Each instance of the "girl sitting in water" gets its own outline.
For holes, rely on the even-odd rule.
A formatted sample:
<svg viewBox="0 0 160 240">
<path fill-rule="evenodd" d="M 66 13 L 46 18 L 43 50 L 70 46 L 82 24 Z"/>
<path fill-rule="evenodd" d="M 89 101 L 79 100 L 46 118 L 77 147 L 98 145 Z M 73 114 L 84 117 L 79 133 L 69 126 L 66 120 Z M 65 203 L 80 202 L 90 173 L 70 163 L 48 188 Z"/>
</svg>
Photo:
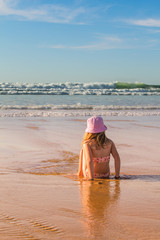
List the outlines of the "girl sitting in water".
<svg viewBox="0 0 160 240">
<path fill-rule="evenodd" d="M 108 139 L 105 135 L 105 130 L 107 130 L 107 128 L 104 124 L 102 118 L 98 116 L 93 116 L 87 120 L 87 129 L 85 130 L 85 134 L 82 143 L 82 147 L 80 155 L 79 164 L 79 170 L 78 174 L 80 177 L 84 177 L 89 180 L 93 180 L 95 178 L 109 178 L 110 174 L 109 162 L 110 160 L 110 153 L 113 156 L 115 165 L 115 178 L 119 180 L 120 166 L 120 158 L 116 148 L 115 145 L 112 140 Z"/>
</svg>

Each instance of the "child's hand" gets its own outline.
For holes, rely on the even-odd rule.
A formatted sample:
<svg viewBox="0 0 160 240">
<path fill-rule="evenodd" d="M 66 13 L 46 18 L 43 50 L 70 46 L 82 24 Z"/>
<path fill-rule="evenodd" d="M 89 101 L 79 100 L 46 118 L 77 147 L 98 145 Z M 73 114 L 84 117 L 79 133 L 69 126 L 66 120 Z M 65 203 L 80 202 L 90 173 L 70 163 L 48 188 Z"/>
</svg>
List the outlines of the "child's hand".
<svg viewBox="0 0 160 240">
<path fill-rule="evenodd" d="M 120 176 L 115 176 L 114 178 L 116 179 L 120 179 Z"/>
</svg>

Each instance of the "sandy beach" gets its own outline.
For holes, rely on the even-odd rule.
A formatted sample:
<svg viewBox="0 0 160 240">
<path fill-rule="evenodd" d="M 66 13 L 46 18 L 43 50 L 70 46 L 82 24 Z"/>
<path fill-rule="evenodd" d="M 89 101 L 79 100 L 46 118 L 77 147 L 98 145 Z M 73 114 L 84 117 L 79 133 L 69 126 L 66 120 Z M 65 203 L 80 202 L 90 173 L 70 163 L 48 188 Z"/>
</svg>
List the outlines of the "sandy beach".
<svg viewBox="0 0 160 240">
<path fill-rule="evenodd" d="M 86 126 L 86 117 L 47 118 L 0 118 L 0 146 L 1 150 L 0 163 L 0 240 L 7 240 L 31 239 L 40 240 L 62 239 L 71 240 L 75 239 L 82 240 L 86 239 L 131 240 L 160 240 L 160 210 L 159 206 L 160 190 L 160 160 L 159 137 L 160 125 L 158 117 L 121 117 L 107 116 L 103 119 L 108 127 L 106 135 L 114 141 L 120 154 L 122 163 L 121 171 L 122 179 L 120 180 L 108 179 L 98 179 L 93 182 L 84 181 L 75 175 L 78 168 L 78 159 L 82 137 Z M 111 158 L 111 173 L 114 174 L 114 162 Z"/>
</svg>

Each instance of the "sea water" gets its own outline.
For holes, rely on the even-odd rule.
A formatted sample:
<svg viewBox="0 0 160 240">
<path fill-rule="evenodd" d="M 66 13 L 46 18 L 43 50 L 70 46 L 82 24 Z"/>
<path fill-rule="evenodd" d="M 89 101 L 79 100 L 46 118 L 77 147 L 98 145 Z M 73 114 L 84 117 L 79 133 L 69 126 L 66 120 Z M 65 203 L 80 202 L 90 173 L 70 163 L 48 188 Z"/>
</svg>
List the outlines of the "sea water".
<svg viewBox="0 0 160 240">
<path fill-rule="evenodd" d="M 92 83 L 80 84 L 76 83 L 42 84 L 22 84 L 0 83 L 0 117 L 19 117 L 23 116 L 36 117 L 62 116 L 86 116 L 95 115 L 110 116 L 114 115 L 121 116 L 126 116 L 130 115 L 135 116 L 160 116 L 160 90 L 159 86 L 153 87 L 154 86 L 141 87 L 137 87 L 137 85 L 116 85 L 113 83 L 108 84 Z"/>
</svg>

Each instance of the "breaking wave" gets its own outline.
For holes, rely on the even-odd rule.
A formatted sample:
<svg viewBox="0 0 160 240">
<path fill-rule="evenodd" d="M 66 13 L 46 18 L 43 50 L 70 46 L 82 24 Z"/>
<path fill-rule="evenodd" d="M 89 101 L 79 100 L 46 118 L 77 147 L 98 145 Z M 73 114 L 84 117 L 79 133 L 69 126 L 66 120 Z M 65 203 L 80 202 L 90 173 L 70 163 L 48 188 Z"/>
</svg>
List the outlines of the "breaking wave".
<svg viewBox="0 0 160 240">
<path fill-rule="evenodd" d="M 160 95 L 160 85 L 149 85 L 142 83 L 132 83 L 116 82 L 114 83 L 47 83 L 49 84 L 41 83 L 34 84 L 24 83 L 25 84 L 19 83 L 0 83 L 0 95 Z"/>
</svg>

